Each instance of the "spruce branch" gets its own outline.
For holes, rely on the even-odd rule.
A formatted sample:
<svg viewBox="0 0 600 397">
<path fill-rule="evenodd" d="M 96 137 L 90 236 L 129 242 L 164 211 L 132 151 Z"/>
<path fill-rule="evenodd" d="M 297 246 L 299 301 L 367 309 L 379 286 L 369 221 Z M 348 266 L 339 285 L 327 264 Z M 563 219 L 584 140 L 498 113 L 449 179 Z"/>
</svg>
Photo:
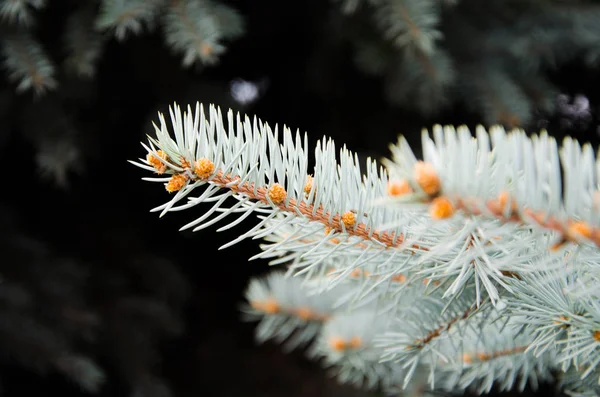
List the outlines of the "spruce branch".
<svg viewBox="0 0 600 397">
<path fill-rule="evenodd" d="M 439 361 L 447 362 L 453 359 L 444 352 L 439 347 L 443 340 L 449 337 L 449 333 L 457 327 L 461 328 L 458 324 L 470 318 L 476 311 L 477 307 L 473 302 L 474 288 L 470 287 L 459 298 L 449 301 L 434 295 L 427 295 L 421 296 L 422 302 L 415 301 L 413 306 L 404 305 L 401 311 L 396 317 L 397 324 L 391 326 L 377 337 L 375 342 L 377 346 L 382 348 L 381 361 L 390 361 L 407 370 L 402 383 L 402 387 L 406 387 L 411 380 L 416 369 L 424 363 L 429 365 L 431 387 L 435 386 L 434 375 Z M 458 337 L 455 341 L 457 345 L 454 349 L 459 350 L 463 343 Z"/>
<path fill-rule="evenodd" d="M 277 128 L 274 133 L 267 125 L 248 119 L 234 121 L 232 112 L 228 114 L 229 135 L 222 124 L 220 113 L 212 107 L 210 121 L 205 118 L 198 104 L 195 117 L 191 111 L 184 117 L 178 108 L 171 114 L 178 138 L 177 142 L 169 138 L 166 122 L 161 115 L 161 127 L 155 127 L 159 140 L 151 139 L 151 145 L 147 146 L 148 158 L 136 164 L 148 170 L 173 175 L 166 178 L 150 178 L 156 181 L 167 182 L 165 187 L 176 194 L 170 202 L 154 209 L 163 213 L 185 209 L 204 201 L 217 203 L 201 217 L 183 227 L 199 230 L 229 215 L 237 213 L 246 218 L 254 210 L 266 215 L 258 225 L 239 239 L 271 234 L 278 230 L 292 229 L 286 236 L 304 235 L 307 230 L 320 230 L 323 238 L 307 251 L 299 253 L 306 257 L 313 254 L 307 261 L 316 266 L 323 261 L 324 247 L 329 241 L 323 232 L 328 226 L 328 234 L 337 233 L 344 242 L 340 245 L 353 250 L 365 250 L 355 244 L 368 244 L 376 254 L 386 254 L 387 247 L 401 243 L 394 237 L 401 234 L 398 228 L 379 232 L 377 226 L 396 218 L 395 212 L 383 207 L 374 207 L 371 202 L 377 192 L 385 192 L 386 182 L 378 176 L 377 166 L 373 163 L 364 181 L 356 168 L 358 159 L 344 148 L 340 167 L 335 160 L 335 146 L 331 140 L 321 143 L 316 152 L 317 161 L 314 176 L 310 177 L 307 171 L 306 136 L 303 141 L 298 133 L 294 139 L 288 129 L 284 129 L 284 146 L 276 140 Z M 174 205 L 190 193 L 193 188 L 209 184 L 202 195 L 178 207 Z M 228 197 L 238 200 L 233 207 L 226 210 L 221 207 Z M 208 222 L 207 218 L 218 212 L 222 213 Z M 217 196 L 220 189 L 226 192 Z M 330 173 L 337 168 L 339 173 Z M 294 243 L 288 240 L 281 243 Z"/>
<path fill-rule="evenodd" d="M 329 320 L 336 310 L 335 303 L 338 292 L 319 295 L 310 295 L 303 287 L 300 279 L 288 279 L 283 272 L 273 272 L 264 279 L 252 280 L 246 291 L 246 297 L 249 303 L 243 307 L 244 319 L 248 321 L 259 321 L 256 330 L 256 338 L 262 342 L 272 338 L 280 343 L 285 342 L 286 349 L 292 349 L 313 343 L 324 323 Z"/>
<path fill-rule="evenodd" d="M 508 72 L 503 70 L 497 65 L 493 65 L 491 60 L 489 66 L 473 65 L 463 67 L 462 76 L 459 80 L 465 82 L 461 90 L 468 90 L 470 98 L 475 96 L 476 100 L 470 100 L 465 104 L 471 108 L 476 107 L 476 111 L 481 113 L 486 124 L 490 125 L 499 124 L 512 128 L 527 124 L 532 116 L 532 105 L 522 87 L 510 76 Z"/>
<path fill-rule="evenodd" d="M 591 66 L 597 65 L 599 56 L 597 19 L 600 9 L 594 1 L 586 0 L 571 4 L 558 1 L 489 2 L 432 0 L 352 0 L 344 1 L 336 0 L 341 12 L 340 19 L 347 21 L 350 34 L 346 37 L 356 48 L 355 62 L 365 73 L 381 75 L 389 102 L 409 110 L 416 110 L 425 116 L 438 113 L 449 103 L 461 101 L 480 115 L 487 125 L 501 124 L 509 128 L 529 126 L 540 109 L 552 114 L 555 108 L 556 89 L 549 79 L 548 72 L 581 60 Z M 367 34 L 376 38 L 367 42 L 355 37 L 356 20 L 369 20 L 372 25 Z M 532 77 L 523 81 L 523 75 Z M 388 61 L 397 58 L 397 62 Z"/>
<path fill-rule="evenodd" d="M 210 0 L 170 0 L 164 18 L 165 40 L 175 51 L 183 54 L 183 66 L 188 67 L 199 61 L 205 64 L 215 64 L 218 60 L 218 56 L 226 51 L 223 41 L 239 37 L 244 31 L 243 23 L 236 11 L 226 5 L 215 3 Z"/>
<path fill-rule="evenodd" d="M 228 115 L 228 128 L 224 128 L 220 112 L 211 107 L 208 120 L 198 104 L 194 115 L 189 107 L 186 115 L 177 106 L 171 114 L 176 140 L 171 139 L 164 116 L 160 115 L 160 127 L 156 126 L 157 139 L 151 138 L 147 158 L 135 164 L 145 169 L 171 176 L 148 179 L 161 182 L 175 195 L 169 202 L 154 209 L 164 214 L 189 208 L 203 202 L 216 203 L 205 214 L 182 227 L 199 230 L 233 214 L 240 214 L 234 225 L 254 211 L 263 214 L 257 226 L 225 246 L 229 246 L 244 238 L 260 238 L 280 232 L 286 236 L 257 257 L 283 257 L 305 273 L 323 272 L 335 258 L 354 257 L 352 268 L 390 260 L 405 261 L 404 267 L 394 269 L 394 274 L 407 270 L 418 270 L 423 277 L 454 277 L 455 284 L 449 293 L 458 293 L 472 278 L 472 271 L 464 267 L 458 274 L 453 270 L 456 264 L 473 263 L 478 277 L 494 301 L 498 299 L 497 284 L 507 288 L 507 280 L 520 268 L 509 263 L 523 263 L 544 255 L 552 259 L 550 252 L 568 243 L 591 245 L 598 239 L 598 212 L 591 199 L 596 194 L 593 156 L 588 145 L 582 148 L 567 139 L 561 153 L 565 175 L 565 199 L 561 200 L 560 164 L 557 144 L 545 134 L 529 139 L 520 130 L 507 134 L 501 129 L 492 129 L 489 137 L 482 127 L 477 130 L 478 140 L 473 140 L 467 129 L 434 128 L 435 143 L 424 133 L 424 162 L 417 161 L 404 139 L 392 148 L 393 158 L 388 163 L 388 170 L 406 183 L 410 193 L 396 196 L 387 193 L 391 185 L 386 173 L 371 162 L 363 179 L 355 155 L 342 147 L 339 164 L 335 159 L 335 144 L 330 140 L 317 144 L 314 176 L 308 175 L 306 140 L 284 128 L 283 145 L 277 142 L 277 132 L 257 120 L 234 118 L 231 111 Z M 194 188 L 209 185 L 201 195 L 177 206 Z M 295 236 L 320 236 L 311 244 L 297 244 Z M 230 197 L 238 201 L 230 208 L 222 207 Z M 482 234 L 473 245 L 473 230 Z"/>
<path fill-rule="evenodd" d="M 44 0 L 2 0 L 0 3 L 0 18 L 8 21 L 11 23 L 19 25 L 30 26 L 34 23 L 34 18 L 32 14 L 32 10 L 38 10 L 44 7 L 47 2 Z"/>
<path fill-rule="evenodd" d="M 331 369 L 339 381 L 360 387 L 370 389 L 376 388 L 387 389 L 392 388 L 402 371 L 389 362 L 381 362 L 381 355 L 383 350 L 374 343 L 376 336 L 386 330 L 386 316 L 377 316 L 377 311 L 372 307 L 363 307 L 359 310 L 345 311 L 339 310 L 331 319 L 326 322 L 320 334 L 316 345 L 317 355 L 323 357 L 324 366 Z"/>
<path fill-rule="evenodd" d="M 427 131 L 423 131 L 424 164 L 432 164 L 443 183 L 443 187 L 430 192 L 423 191 L 408 195 L 403 201 L 433 203 L 442 196 L 450 200 L 451 210 L 448 219 L 456 210 L 477 217 L 496 219 L 501 222 L 516 222 L 558 234 L 558 243 L 573 242 L 577 244 L 588 244 L 599 245 L 599 240 L 598 177 L 595 172 L 598 163 L 589 144 L 582 145 L 570 138 L 565 139 L 559 151 L 556 141 L 544 131 L 538 136 L 527 137 L 523 131 L 515 130 L 508 134 L 500 127 L 492 127 L 489 136 L 482 126 L 477 128 L 475 140 L 465 126 L 455 131 L 452 127 L 434 126 L 432 140 Z M 419 164 L 404 138 L 400 138 L 399 143 L 391 147 L 393 158 L 388 163 L 391 172 L 409 181 L 412 190 L 419 183 L 413 175 L 414 166 Z M 561 180 L 561 170 L 566 176 Z M 493 148 L 490 152 L 490 140 Z M 564 194 L 560 191 L 564 185 Z"/>
<path fill-rule="evenodd" d="M 551 379 L 551 372 L 555 357 L 552 351 L 536 356 L 528 350 L 531 339 L 531 334 L 519 332 L 519 328 L 514 326 L 514 318 L 510 312 L 503 309 L 486 312 L 480 312 L 470 320 L 459 324 L 441 344 L 440 350 L 451 358 L 448 362 L 439 363 L 439 383 L 441 388 L 448 391 L 453 391 L 470 389 L 478 394 L 489 393 L 494 385 L 500 390 L 516 389 L 522 391 L 527 384 L 534 389 L 543 381 Z M 461 342 L 460 346 L 455 345 L 457 340 Z"/>
<path fill-rule="evenodd" d="M 23 32 L 7 35 L 1 41 L 4 64 L 9 72 L 9 79 L 17 83 L 17 92 L 22 92 L 30 90 L 39 95 L 49 90 L 56 88 L 57 82 L 54 77 L 55 71 L 53 64 L 41 46 L 33 39 L 29 33 Z"/>
<path fill-rule="evenodd" d="M 115 36 L 118 40 L 123 40 L 130 34 L 139 35 L 145 26 L 151 30 L 154 26 L 156 16 L 166 0 L 103 0 L 99 15 L 95 24 L 96 28 L 100 30 L 113 29 Z"/>
<path fill-rule="evenodd" d="M 439 11 L 437 2 L 429 0 L 416 1 L 396 0 L 381 0 L 375 10 L 377 24 L 384 34 L 384 37 L 392 42 L 397 46 L 410 52 L 417 50 L 427 56 L 433 55 L 435 48 L 435 41 L 441 38 L 443 34 L 438 30 L 439 18 Z"/>
<path fill-rule="evenodd" d="M 194 109 L 170 108 L 171 127 L 159 113 L 160 124 L 144 146 L 147 156 L 132 164 L 159 176 L 142 179 L 162 183 L 172 199 L 152 210 L 164 214 L 208 203 L 213 206 L 181 229 L 201 230 L 231 216 L 236 218 L 218 230 L 230 229 L 252 214 L 258 214 L 259 223 L 223 247 L 229 247 L 246 238 L 265 239 L 261 252 L 250 259 L 265 258 L 273 265 L 286 264 L 288 273 L 250 283 L 246 310 L 251 319 L 259 320 L 259 340 L 287 341 L 289 348 L 307 344 L 311 355 L 324 357 L 342 381 L 390 390 L 412 386 L 427 372 L 428 388 L 453 390 L 471 388 L 482 394 L 496 384 L 505 389 L 537 385 L 558 368 L 567 374 L 569 388 L 576 392 L 600 372 L 600 307 L 596 285 L 600 275 L 597 259 L 600 216 L 598 208 L 599 164 L 590 146 L 567 138 L 560 147 L 546 132 L 528 137 L 523 130 L 506 131 L 501 127 L 477 128 L 474 137 L 466 127 L 434 126 L 432 134 L 422 131 L 422 160 L 418 160 L 404 137 L 390 147 L 392 156 L 384 162 L 386 169 L 369 160 L 365 175 L 361 172 L 356 155 L 343 146 L 337 158 L 335 142 L 325 138 L 317 144 L 312 172 L 308 171 L 307 138 L 284 127 L 281 135 L 260 120 L 227 113 L 226 123 L 219 109 L 211 106 L 206 118 L 202 104 Z M 572 370 L 578 374 L 579 382 L 573 381 Z"/>
<path fill-rule="evenodd" d="M 391 102 L 410 108 L 416 108 L 424 114 L 431 115 L 444 108 L 449 102 L 450 98 L 449 91 L 457 80 L 456 72 L 451 58 L 445 49 L 437 49 L 434 56 L 428 55 L 424 51 L 418 50 L 411 54 L 406 54 L 398 59 L 388 70 L 385 92 Z M 375 63 L 371 59 L 370 64 Z"/>
<path fill-rule="evenodd" d="M 80 76 L 91 78 L 95 77 L 97 64 L 102 52 L 107 37 L 98 32 L 94 27 L 94 22 L 96 19 L 96 11 L 92 6 L 82 7 L 69 15 L 66 25 L 63 40 L 67 49 L 67 56 L 64 62 L 64 65 L 68 71 Z"/>
</svg>

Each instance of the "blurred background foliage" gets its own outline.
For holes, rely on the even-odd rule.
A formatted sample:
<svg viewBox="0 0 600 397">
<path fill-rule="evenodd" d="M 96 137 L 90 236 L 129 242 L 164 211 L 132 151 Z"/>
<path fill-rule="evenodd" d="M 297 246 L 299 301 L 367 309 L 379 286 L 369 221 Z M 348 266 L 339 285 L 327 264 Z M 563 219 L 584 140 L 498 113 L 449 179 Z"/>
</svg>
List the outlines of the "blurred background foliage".
<svg viewBox="0 0 600 397">
<path fill-rule="evenodd" d="M 141 141 L 151 130 L 150 122 L 173 101 L 186 105 L 200 101 L 256 115 L 263 120 L 308 132 L 311 143 L 327 134 L 363 156 L 386 157 L 388 145 L 402 132 L 413 143 L 418 141 L 421 128 L 437 123 L 519 126 L 533 133 L 543 127 L 559 138 L 568 134 L 598 146 L 600 34 L 600 3 L 595 1 L 525 0 L 340 0 L 299 2 L 222 0 L 0 0 L 0 48 L 3 66 L 0 81 L 0 149 L 6 177 L 0 201 L 0 393 L 10 396 L 48 392 L 79 395 L 154 397 L 199 395 L 222 396 L 359 396 L 362 392 L 337 385 L 318 364 L 306 361 L 301 353 L 283 354 L 277 345 L 254 345 L 252 324 L 241 323 L 238 310 L 248 278 L 269 271 L 263 262 L 246 262 L 260 248 L 253 242 L 243 242 L 234 250 L 216 252 L 215 248 L 237 236 L 237 231 L 178 233 L 184 219 L 175 214 L 161 220 L 147 210 L 163 202 L 168 194 L 140 181 L 141 173 L 125 161 L 142 155 Z M 551 385 L 537 393 L 550 394 Z"/>
</svg>

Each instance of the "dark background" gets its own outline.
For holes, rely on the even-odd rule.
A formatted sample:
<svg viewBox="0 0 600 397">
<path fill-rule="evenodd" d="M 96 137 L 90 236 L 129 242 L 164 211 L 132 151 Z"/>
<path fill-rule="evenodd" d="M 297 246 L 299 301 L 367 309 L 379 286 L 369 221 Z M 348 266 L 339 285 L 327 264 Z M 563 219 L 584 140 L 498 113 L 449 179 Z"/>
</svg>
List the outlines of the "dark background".
<svg viewBox="0 0 600 397">
<path fill-rule="evenodd" d="M 139 356 L 127 347 L 137 339 L 130 335 L 121 345 L 113 343 L 131 361 L 123 360 L 101 344 L 84 347 L 107 370 L 108 380 L 98 394 L 102 396 L 165 396 L 167 392 L 152 387 L 136 392 L 121 364 L 147 360 L 154 375 L 166 383 L 174 396 L 351 396 L 363 393 L 336 384 L 317 364 L 304 359 L 300 351 L 286 355 L 274 344 L 256 345 L 253 340 L 253 325 L 240 321 L 239 307 L 249 278 L 269 272 L 266 263 L 246 261 L 260 249 L 253 240 L 223 251 L 216 249 L 252 225 L 249 220 L 234 231 L 218 234 L 210 229 L 193 234 L 177 230 L 200 212 L 201 208 L 161 217 L 148 211 L 169 198 L 161 186 L 140 181 L 147 173 L 125 162 L 145 155 L 139 143 L 151 131 L 150 120 L 157 120 L 156 111 L 175 101 L 185 106 L 198 100 L 257 114 L 262 120 L 307 132 L 312 143 L 325 134 L 363 155 L 387 156 L 387 145 L 403 132 L 415 143 L 421 129 L 434 123 L 477 124 L 478 117 L 456 107 L 430 120 L 387 105 L 379 81 L 364 76 L 353 67 L 350 46 L 328 42 L 325 32 L 335 6 L 326 1 L 289 2 L 285 1 L 230 1 L 246 18 L 246 35 L 231 44 L 219 64 L 199 70 L 183 70 L 178 57 L 165 48 L 159 33 L 151 33 L 122 42 L 108 41 L 94 82 L 73 82 L 59 93 L 62 101 L 71 94 L 72 110 L 83 138 L 85 173 L 71 176 L 69 189 L 61 189 L 39 177 L 33 162 L 34 149 L 15 122 L 1 153 L 5 169 L 0 208 L 3 242 L 2 268 L 20 268 L 36 258 L 68 258 L 91 269 L 91 281 L 83 286 L 87 306 L 102 314 L 97 333 L 104 335 L 110 323 L 113 302 L 122 295 L 167 296 L 182 315 L 175 316 L 183 331 L 160 339 L 156 356 Z M 574 63 L 554 74 L 551 79 L 568 95 L 584 94 L 591 100 L 592 122 L 566 128 L 559 115 L 541 115 L 531 130 L 546 125 L 557 138 L 567 134 L 596 143 L 596 111 L 598 100 L 598 73 Z M 3 393 L 8 396 L 41 394 L 86 395 L 79 387 L 54 371 L 36 371 L 9 356 L 3 362 L 0 373 Z M 229 83 L 235 78 L 268 82 L 258 101 L 248 106 L 237 105 L 229 94 Z M 48 35 L 50 45 L 61 30 L 65 10 L 58 6 L 44 16 L 40 30 Z M 40 244 L 51 254 L 33 255 L 34 248 L 15 249 L 15 236 L 24 235 Z M 40 264 L 46 272 L 26 275 L 37 280 L 52 272 L 53 261 Z M 10 98 L 16 104 L 33 100 L 26 94 Z M 111 274 L 123 282 L 113 289 L 107 287 Z M 34 113 L 7 116 L 36 118 Z M 44 101 L 59 100 L 52 93 Z M 15 89 L 2 82 L 4 91 Z"/>
</svg>

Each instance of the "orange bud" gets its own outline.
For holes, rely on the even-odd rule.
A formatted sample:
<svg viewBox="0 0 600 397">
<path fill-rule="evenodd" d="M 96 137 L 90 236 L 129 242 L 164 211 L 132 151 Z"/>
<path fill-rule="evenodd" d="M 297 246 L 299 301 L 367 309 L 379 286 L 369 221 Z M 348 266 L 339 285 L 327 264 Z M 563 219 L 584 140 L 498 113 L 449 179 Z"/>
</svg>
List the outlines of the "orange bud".
<svg viewBox="0 0 600 397">
<path fill-rule="evenodd" d="M 304 320 L 309 320 L 313 318 L 314 316 L 313 312 L 310 308 L 306 307 L 300 307 L 295 310 L 295 314 L 300 318 Z"/>
<path fill-rule="evenodd" d="M 214 163 L 210 160 L 206 158 L 201 158 L 195 162 L 194 168 L 194 172 L 197 177 L 201 179 L 205 179 L 209 177 L 213 173 L 215 168 Z"/>
<path fill-rule="evenodd" d="M 187 181 L 187 179 L 185 175 L 181 174 L 174 174 L 168 182 L 165 187 L 168 192 L 171 193 L 181 190 L 185 185 Z"/>
<path fill-rule="evenodd" d="M 157 174 L 162 174 L 166 171 L 167 165 L 162 161 L 158 159 L 167 160 L 167 155 L 164 151 L 160 150 L 159 150 L 156 152 L 159 158 L 158 158 L 153 155 L 152 153 L 148 153 L 146 158 L 148 162 L 151 166 L 155 168 Z"/>
<path fill-rule="evenodd" d="M 432 201 L 429 212 L 432 218 L 437 220 L 441 219 L 445 219 L 450 217 L 454 214 L 455 210 L 453 203 L 445 196 L 437 197 Z"/>
<path fill-rule="evenodd" d="M 405 178 L 399 181 L 388 181 L 387 191 L 388 195 L 393 196 L 400 196 L 412 193 L 413 190 L 409 183 Z"/>
<path fill-rule="evenodd" d="M 342 215 L 341 220 L 343 224 L 344 224 L 346 228 L 351 227 L 356 223 L 356 218 L 355 214 L 351 211 L 347 211 Z"/>
<path fill-rule="evenodd" d="M 287 193 L 283 186 L 277 183 L 276 183 L 269 188 L 268 193 L 269 197 L 273 203 L 277 205 L 281 203 L 285 200 Z"/>
<path fill-rule="evenodd" d="M 441 183 L 437 173 L 434 167 L 431 163 L 426 163 L 422 161 L 418 161 L 414 167 L 414 178 L 416 182 L 427 195 L 434 196 L 440 192 L 441 188 Z"/>
<path fill-rule="evenodd" d="M 310 174 L 309 176 L 308 174 L 307 179 L 303 190 L 306 195 L 310 194 L 311 189 L 312 189 L 313 182 L 313 178 Z"/>
<path fill-rule="evenodd" d="M 349 345 L 351 348 L 356 349 L 360 347 L 362 345 L 362 341 L 360 337 L 356 336 L 355 336 L 351 338 Z"/>
<path fill-rule="evenodd" d="M 336 351 L 340 352 L 345 350 L 347 346 L 346 341 L 339 337 L 334 337 L 329 340 L 329 344 L 332 349 Z"/>
</svg>

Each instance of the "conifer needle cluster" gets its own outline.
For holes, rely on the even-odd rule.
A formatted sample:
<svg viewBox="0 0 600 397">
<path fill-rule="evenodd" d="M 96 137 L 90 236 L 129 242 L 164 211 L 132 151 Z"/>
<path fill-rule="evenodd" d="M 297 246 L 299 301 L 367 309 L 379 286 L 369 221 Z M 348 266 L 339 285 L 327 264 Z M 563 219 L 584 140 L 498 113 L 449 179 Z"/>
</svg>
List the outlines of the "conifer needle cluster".
<svg viewBox="0 0 600 397">
<path fill-rule="evenodd" d="M 170 124 L 162 114 L 140 160 L 132 163 L 155 175 L 143 179 L 163 184 L 170 199 L 153 210 L 161 214 L 188 209 L 204 202 L 213 206 L 181 229 L 199 230 L 227 220 L 217 231 L 232 228 L 254 213 L 258 224 L 221 248 L 229 247 L 245 238 L 262 239 L 261 252 L 250 259 L 266 259 L 282 268 L 263 279 L 250 281 L 244 314 L 257 322 L 258 340 L 276 339 L 289 349 L 303 346 L 311 357 L 320 358 L 345 382 L 390 393 L 402 389 L 489 392 L 494 386 L 505 391 L 535 386 L 558 375 L 562 389 L 574 395 L 596 395 L 600 390 L 600 316 L 599 291 L 600 199 L 597 161 L 592 148 L 568 138 L 560 145 L 545 131 L 530 137 L 524 131 L 477 127 L 474 135 L 465 127 L 435 126 L 422 134 L 423 159 L 417 159 L 404 137 L 390 147 L 392 156 L 380 165 L 370 159 L 362 171 L 356 154 L 326 138 L 316 143 L 314 165 L 309 169 L 307 136 L 228 112 L 225 116 L 214 106 L 183 110 L 176 105 L 170 109 Z"/>
</svg>

